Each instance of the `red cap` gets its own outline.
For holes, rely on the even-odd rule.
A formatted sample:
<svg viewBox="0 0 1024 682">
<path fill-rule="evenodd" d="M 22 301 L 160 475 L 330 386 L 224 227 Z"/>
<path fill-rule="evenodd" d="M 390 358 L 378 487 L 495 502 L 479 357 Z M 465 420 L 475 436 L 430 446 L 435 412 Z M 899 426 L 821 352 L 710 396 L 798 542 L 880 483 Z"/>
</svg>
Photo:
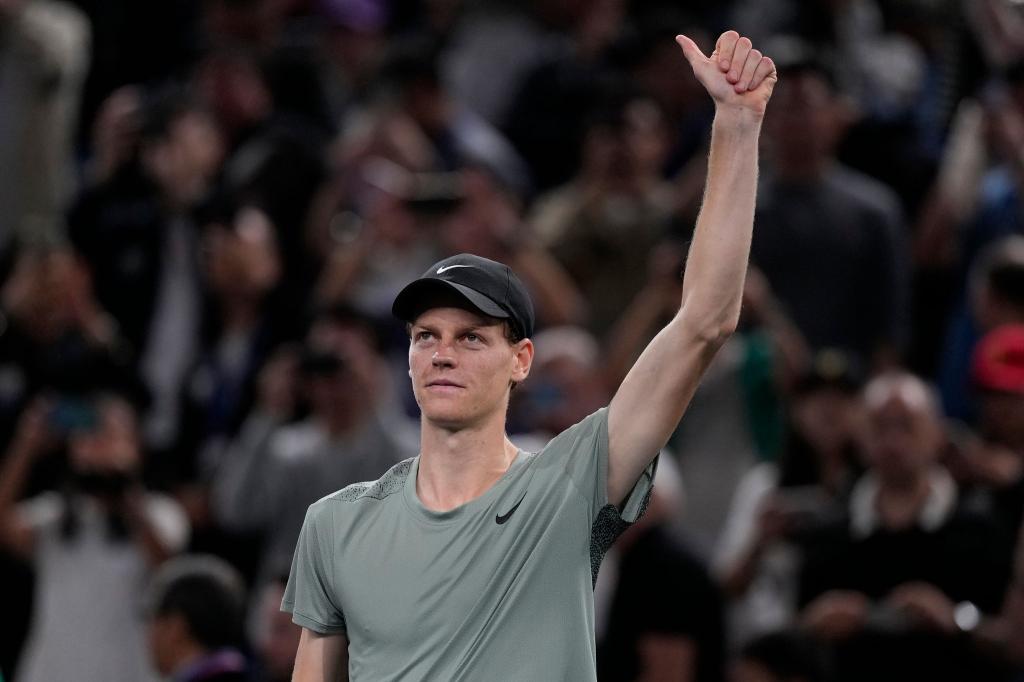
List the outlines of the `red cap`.
<svg viewBox="0 0 1024 682">
<path fill-rule="evenodd" d="M 976 346 L 973 353 L 971 372 L 972 380 L 977 387 L 986 390 L 992 390 L 1024 394 L 1024 324 L 1011 324 L 1002 326 L 988 333 Z"/>
</svg>

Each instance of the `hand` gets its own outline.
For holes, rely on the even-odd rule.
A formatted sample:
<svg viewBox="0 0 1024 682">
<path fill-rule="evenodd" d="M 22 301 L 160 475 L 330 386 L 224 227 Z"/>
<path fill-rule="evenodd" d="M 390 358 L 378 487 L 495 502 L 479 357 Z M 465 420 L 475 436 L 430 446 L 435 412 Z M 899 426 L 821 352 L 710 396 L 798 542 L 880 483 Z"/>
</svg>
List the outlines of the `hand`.
<svg viewBox="0 0 1024 682">
<path fill-rule="evenodd" d="M 751 41 L 745 37 L 740 37 L 736 31 L 727 31 L 719 37 L 714 51 L 710 57 L 706 57 L 695 43 L 688 36 L 678 35 L 676 39 L 697 78 L 714 100 L 717 107 L 726 106 L 750 110 L 759 115 L 763 115 L 777 79 L 777 74 L 773 61 L 752 47 Z"/>
<path fill-rule="evenodd" d="M 866 596 L 856 591 L 834 590 L 821 595 L 808 605 L 804 612 L 802 619 L 804 625 L 820 636 L 832 640 L 847 638 L 863 628 L 869 611 L 870 603 Z"/>
<path fill-rule="evenodd" d="M 758 519 L 758 542 L 760 546 L 767 546 L 784 538 L 791 531 L 793 524 L 793 516 L 787 512 L 778 497 L 772 497 L 765 500 L 761 507 Z"/>
<path fill-rule="evenodd" d="M 954 616 L 955 607 L 952 601 L 935 586 L 921 581 L 898 586 L 887 598 L 886 603 L 907 614 L 916 623 L 925 629 L 934 630 L 948 634 L 956 633 L 957 627 Z"/>
<path fill-rule="evenodd" d="M 53 404 L 51 400 L 41 397 L 37 397 L 24 409 L 18 420 L 15 432 L 10 446 L 12 451 L 26 457 L 33 458 L 45 450 L 55 441 L 55 437 L 49 425 L 48 420 Z"/>
<path fill-rule="evenodd" d="M 127 85 L 115 91 L 102 103 L 93 127 L 92 136 L 94 152 L 94 180 L 99 183 L 107 181 L 121 168 L 130 161 L 138 141 L 141 119 L 142 98 L 137 88 Z"/>
</svg>

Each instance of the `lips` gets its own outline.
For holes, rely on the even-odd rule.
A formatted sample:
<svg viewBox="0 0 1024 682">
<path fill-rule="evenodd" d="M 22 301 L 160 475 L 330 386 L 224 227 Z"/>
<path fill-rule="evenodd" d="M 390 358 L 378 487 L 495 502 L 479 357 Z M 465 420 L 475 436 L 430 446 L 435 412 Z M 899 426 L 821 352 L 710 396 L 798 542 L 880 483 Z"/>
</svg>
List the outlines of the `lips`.
<svg viewBox="0 0 1024 682">
<path fill-rule="evenodd" d="M 427 383 L 427 387 L 437 387 L 460 388 L 465 388 L 462 385 L 449 380 L 439 379 Z"/>
</svg>

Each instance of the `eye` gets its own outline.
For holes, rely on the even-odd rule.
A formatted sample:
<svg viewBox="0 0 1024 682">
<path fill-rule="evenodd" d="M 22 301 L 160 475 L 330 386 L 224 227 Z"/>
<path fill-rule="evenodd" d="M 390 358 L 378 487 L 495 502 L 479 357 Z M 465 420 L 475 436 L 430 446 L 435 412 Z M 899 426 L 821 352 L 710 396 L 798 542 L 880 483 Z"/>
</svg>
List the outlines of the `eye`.
<svg viewBox="0 0 1024 682">
<path fill-rule="evenodd" d="M 432 337 L 432 333 L 428 331 L 422 330 L 414 333 L 414 339 L 417 341 L 424 341 L 428 340 Z"/>
</svg>

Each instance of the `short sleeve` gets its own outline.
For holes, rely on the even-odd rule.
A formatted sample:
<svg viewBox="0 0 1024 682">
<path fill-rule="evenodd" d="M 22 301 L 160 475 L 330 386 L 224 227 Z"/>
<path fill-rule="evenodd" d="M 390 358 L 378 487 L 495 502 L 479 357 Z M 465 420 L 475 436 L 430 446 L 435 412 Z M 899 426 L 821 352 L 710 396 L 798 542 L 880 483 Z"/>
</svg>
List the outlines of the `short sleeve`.
<svg viewBox="0 0 1024 682">
<path fill-rule="evenodd" d="M 148 492 L 145 503 L 145 510 L 146 516 L 155 533 L 165 548 L 174 553 L 184 550 L 188 542 L 191 531 L 190 525 L 185 512 L 179 503 L 167 496 Z"/>
<path fill-rule="evenodd" d="M 576 488 L 588 503 L 592 520 L 597 518 L 602 509 L 609 505 L 607 493 L 608 469 L 608 407 L 603 407 L 554 438 L 545 449 L 545 455 L 558 458 Z M 646 467 L 627 496 L 617 516 L 626 524 L 635 522 L 643 512 L 653 484 L 657 453 L 652 453 L 652 462 Z"/>
<path fill-rule="evenodd" d="M 308 509 L 297 544 L 281 607 L 282 611 L 290 612 L 294 623 L 320 634 L 344 634 L 346 630 L 344 615 L 332 588 L 331 583 L 334 572 L 332 568 L 330 536 L 323 527 L 330 519 L 329 510 L 324 505 L 327 500 L 322 500 Z"/>
</svg>

